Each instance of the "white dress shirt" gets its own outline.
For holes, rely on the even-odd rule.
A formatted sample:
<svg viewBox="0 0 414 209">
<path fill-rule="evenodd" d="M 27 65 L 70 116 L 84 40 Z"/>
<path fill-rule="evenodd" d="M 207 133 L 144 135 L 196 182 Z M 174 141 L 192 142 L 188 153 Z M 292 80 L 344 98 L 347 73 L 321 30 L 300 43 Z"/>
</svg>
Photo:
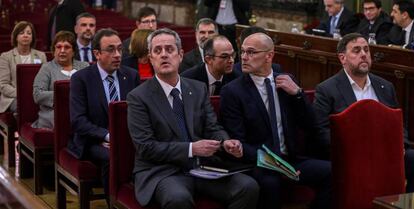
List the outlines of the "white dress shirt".
<svg viewBox="0 0 414 209">
<path fill-rule="evenodd" d="M 367 76 L 367 80 L 364 87 L 362 88 L 350 77 L 346 70 L 344 70 L 348 78 L 352 88 L 357 101 L 365 99 L 372 99 L 378 101 L 375 91 L 372 86 L 371 83 L 369 76 Z"/>
</svg>

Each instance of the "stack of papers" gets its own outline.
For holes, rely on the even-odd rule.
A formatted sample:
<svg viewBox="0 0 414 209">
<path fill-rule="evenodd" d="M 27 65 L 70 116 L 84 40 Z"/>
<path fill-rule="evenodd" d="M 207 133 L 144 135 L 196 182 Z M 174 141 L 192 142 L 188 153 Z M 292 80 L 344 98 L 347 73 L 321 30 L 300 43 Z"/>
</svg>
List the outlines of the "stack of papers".
<svg viewBox="0 0 414 209">
<path fill-rule="evenodd" d="M 257 151 L 257 166 L 264 168 L 265 168 L 279 172 L 288 177 L 296 181 L 299 181 L 299 175 L 297 174 L 295 169 L 289 163 L 285 161 L 274 153 L 264 145 L 262 145 L 263 150 L 259 149 Z"/>
</svg>

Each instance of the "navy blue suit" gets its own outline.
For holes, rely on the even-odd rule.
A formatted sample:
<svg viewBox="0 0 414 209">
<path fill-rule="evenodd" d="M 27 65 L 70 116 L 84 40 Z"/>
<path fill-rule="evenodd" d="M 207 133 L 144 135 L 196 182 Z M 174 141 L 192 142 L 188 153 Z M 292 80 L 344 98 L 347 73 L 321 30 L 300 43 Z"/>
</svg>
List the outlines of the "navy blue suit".
<svg viewBox="0 0 414 209">
<path fill-rule="evenodd" d="M 108 116 L 108 104 L 102 80 L 96 63 L 76 73 L 71 77 L 70 92 L 70 116 L 73 133 L 73 138 L 69 140 L 68 148 L 73 155 L 79 159 L 90 159 L 99 164 L 102 170 L 102 176 L 105 190 L 107 191 L 107 184 L 109 163 L 109 150 L 100 145 L 108 133 L 108 127 L 109 123 Z M 123 65 L 117 72 L 119 85 L 120 99 L 125 101 L 127 93 L 139 85 L 139 78 L 137 71 Z"/>
<path fill-rule="evenodd" d="M 245 74 L 225 86 L 221 91 L 221 96 L 220 115 L 222 123 L 231 138 L 238 139 L 243 143 L 243 161 L 250 163 L 254 163 L 257 159 L 257 150 L 262 144 L 266 144 L 269 148 L 273 146 L 273 138 L 269 115 L 261 96 L 249 74 Z M 283 129 L 288 155 L 284 156 L 295 168 L 301 172 L 299 184 L 309 185 L 317 191 L 317 196 L 313 204 L 314 208 L 329 208 L 330 202 L 330 186 L 331 170 L 330 163 L 326 161 L 316 160 L 299 155 L 296 143 L 297 135 L 299 129 L 309 133 L 313 123 L 313 112 L 311 106 L 303 94 L 300 98 L 288 94 L 280 88 L 277 92 L 279 99 Z M 282 204 L 278 200 L 281 194 L 281 175 L 277 172 L 257 167 L 250 173 L 257 181 L 261 187 L 259 208 L 280 208 Z M 275 71 L 274 76 L 280 74 Z"/>
</svg>

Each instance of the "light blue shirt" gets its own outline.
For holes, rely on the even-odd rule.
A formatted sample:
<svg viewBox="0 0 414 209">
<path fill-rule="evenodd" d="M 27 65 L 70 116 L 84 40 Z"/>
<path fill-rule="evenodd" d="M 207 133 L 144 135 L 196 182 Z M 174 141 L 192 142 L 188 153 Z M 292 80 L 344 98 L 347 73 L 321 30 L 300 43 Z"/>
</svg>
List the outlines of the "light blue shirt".
<svg viewBox="0 0 414 209">
<path fill-rule="evenodd" d="M 77 44 L 78 48 L 80 61 L 89 62 L 84 60 L 83 61 L 84 55 L 84 50 L 81 48 L 88 47 L 89 47 L 88 54 L 88 56 L 87 54 L 89 60 L 92 61 L 93 61 L 92 50 L 92 46 L 90 42 L 88 45 L 84 46 L 77 40 Z"/>
<path fill-rule="evenodd" d="M 109 74 L 97 63 L 97 64 L 101 78 L 103 84 L 106 97 L 108 104 L 110 103 L 109 85 L 109 83 L 106 78 Z M 117 75 L 117 71 L 116 71 L 112 73 L 112 75 L 114 78 L 114 82 L 116 90 L 118 95 L 118 99 L 120 100 L 120 92 L 119 81 Z"/>
</svg>

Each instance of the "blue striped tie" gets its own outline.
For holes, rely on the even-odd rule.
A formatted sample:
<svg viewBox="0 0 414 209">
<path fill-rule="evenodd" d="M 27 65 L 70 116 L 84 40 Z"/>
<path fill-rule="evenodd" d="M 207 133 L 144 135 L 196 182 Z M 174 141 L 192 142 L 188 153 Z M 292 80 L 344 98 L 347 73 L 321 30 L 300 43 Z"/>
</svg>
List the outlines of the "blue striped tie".
<svg viewBox="0 0 414 209">
<path fill-rule="evenodd" d="M 176 88 L 174 88 L 170 93 L 173 98 L 173 112 L 175 113 L 181 133 L 184 138 L 185 141 L 189 141 L 190 139 L 188 134 L 188 130 L 186 124 L 185 118 L 184 109 L 183 103 L 179 96 L 180 95 L 180 91 Z"/>
<path fill-rule="evenodd" d="M 118 96 L 116 88 L 114 82 L 114 77 L 112 75 L 108 75 L 106 79 L 108 81 L 109 93 L 110 98 L 110 102 L 114 101 L 118 101 Z"/>
</svg>

